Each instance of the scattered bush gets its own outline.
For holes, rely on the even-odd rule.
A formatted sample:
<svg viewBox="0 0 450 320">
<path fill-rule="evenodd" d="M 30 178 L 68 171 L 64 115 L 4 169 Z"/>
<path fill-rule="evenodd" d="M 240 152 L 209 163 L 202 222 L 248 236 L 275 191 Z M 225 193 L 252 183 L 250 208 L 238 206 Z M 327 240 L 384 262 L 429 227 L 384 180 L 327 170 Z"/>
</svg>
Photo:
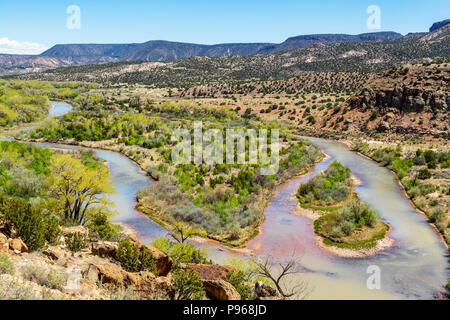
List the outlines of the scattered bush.
<svg viewBox="0 0 450 320">
<path fill-rule="evenodd" d="M 121 263 L 122 268 L 130 272 L 137 272 L 145 270 L 156 273 L 156 265 L 153 257 L 149 249 L 145 245 L 139 246 L 138 244 L 134 244 L 129 238 L 125 238 L 120 240 L 118 250 L 116 256 L 117 260 Z"/>
<path fill-rule="evenodd" d="M 175 300 L 202 300 L 205 296 L 205 292 L 203 288 L 203 284 L 199 276 L 196 271 L 192 269 L 188 270 L 177 269 L 173 274 L 173 283 L 175 290 Z"/>
<path fill-rule="evenodd" d="M 27 280 L 35 282 L 42 286 L 52 289 L 56 289 L 61 290 L 66 286 L 67 282 L 67 278 L 65 274 L 61 274 L 57 272 L 52 269 L 47 269 L 43 267 L 37 266 L 29 266 L 22 270 L 23 276 Z"/>
<path fill-rule="evenodd" d="M 248 285 L 250 281 L 250 279 L 248 275 L 242 271 L 240 270 L 234 270 L 236 271 L 229 272 L 227 275 L 227 280 L 237 291 L 240 295 L 242 300 L 250 300 L 255 297 L 254 296 L 253 292 L 253 288 Z"/>
<path fill-rule="evenodd" d="M 40 298 L 35 293 L 33 289 L 30 285 L 18 280 L 11 279 L 6 281 L 0 281 L 0 300 L 34 300 Z"/>
<path fill-rule="evenodd" d="M 181 263 L 185 263 L 208 264 L 212 262 L 208 258 L 209 254 L 207 250 L 203 248 L 199 248 L 195 246 L 188 242 L 183 243 L 173 242 L 167 239 L 162 238 L 158 238 L 151 244 L 171 257 L 173 259 L 175 267 Z"/>
<path fill-rule="evenodd" d="M 427 169 L 421 169 L 418 173 L 417 175 L 418 179 L 424 180 L 429 179 L 433 176 L 432 175 L 431 172 Z"/>
<path fill-rule="evenodd" d="M 434 207 L 428 214 L 428 218 L 429 218 L 431 222 L 436 223 L 434 222 L 439 222 L 445 220 L 446 216 L 444 209 L 441 207 Z"/>
<path fill-rule="evenodd" d="M 109 241 L 118 241 L 121 229 L 119 225 L 112 224 L 109 220 L 109 216 L 105 213 L 100 212 L 96 214 L 90 221 L 88 227 L 89 227 L 90 237 L 94 239 Z"/>
<path fill-rule="evenodd" d="M 380 218 L 378 213 L 374 210 L 366 203 L 364 203 L 359 200 L 355 200 L 348 205 L 344 205 L 338 212 L 334 218 L 334 225 L 332 229 L 332 236 L 337 238 L 350 235 L 355 229 L 360 228 L 365 226 L 372 227 L 378 222 Z"/>
<path fill-rule="evenodd" d="M 88 237 L 84 234 L 80 232 L 72 232 L 74 233 L 70 233 L 65 236 L 65 242 L 68 248 L 73 252 L 78 252 L 88 247 Z"/>
</svg>

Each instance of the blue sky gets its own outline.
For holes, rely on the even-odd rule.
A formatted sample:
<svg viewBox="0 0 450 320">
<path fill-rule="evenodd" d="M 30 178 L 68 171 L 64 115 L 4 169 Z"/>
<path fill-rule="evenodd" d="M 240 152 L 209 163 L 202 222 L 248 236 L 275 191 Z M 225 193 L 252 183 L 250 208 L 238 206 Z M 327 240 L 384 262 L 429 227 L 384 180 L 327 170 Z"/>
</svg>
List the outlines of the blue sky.
<svg viewBox="0 0 450 320">
<path fill-rule="evenodd" d="M 344 33 L 353 34 L 377 31 L 394 31 L 402 33 L 427 31 L 433 22 L 450 18 L 450 1 L 446 0 L 392 0 L 388 1 L 384 0 L 318 0 L 314 1 L 294 0 L 230 0 L 224 1 L 206 0 L 152 0 L 142 1 L 130 0 L 124 1 L 106 0 L 28 0 L 12 1 L 0 0 L 0 52 L 19 53 L 36 53 L 57 43 L 120 43 L 143 42 L 156 39 L 207 44 L 234 42 L 282 42 L 288 37 L 302 34 L 321 33 Z M 366 8 L 370 5 L 377 5 L 381 10 L 381 30 L 368 30 L 366 26 L 367 15 Z M 65 25 L 69 16 L 66 12 L 68 5 L 78 5 L 81 11 L 81 30 L 69 30 Z"/>
</svg>

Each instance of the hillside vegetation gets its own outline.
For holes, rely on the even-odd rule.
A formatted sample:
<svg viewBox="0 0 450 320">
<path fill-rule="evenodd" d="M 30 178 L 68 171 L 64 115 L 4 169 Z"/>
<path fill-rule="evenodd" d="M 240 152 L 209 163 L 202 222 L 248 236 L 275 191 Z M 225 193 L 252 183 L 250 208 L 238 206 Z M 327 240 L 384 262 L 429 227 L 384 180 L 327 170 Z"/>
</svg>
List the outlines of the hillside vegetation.
<svg viewBox="0 0 450 320">
<path fill-rule="evenodd" d="M 6 81 L 0 80 L 0 126 L 5 127 L 19 124 L 32 122 L 46 117 L 51 106 L 48 98 L 58 100 L 71 99 L 75 98 L 80 92 L 84 92 L 89 88 L 93 88 L 93 85 L 77 83 L 51 82 L 27 81 Z"/>
</svg>

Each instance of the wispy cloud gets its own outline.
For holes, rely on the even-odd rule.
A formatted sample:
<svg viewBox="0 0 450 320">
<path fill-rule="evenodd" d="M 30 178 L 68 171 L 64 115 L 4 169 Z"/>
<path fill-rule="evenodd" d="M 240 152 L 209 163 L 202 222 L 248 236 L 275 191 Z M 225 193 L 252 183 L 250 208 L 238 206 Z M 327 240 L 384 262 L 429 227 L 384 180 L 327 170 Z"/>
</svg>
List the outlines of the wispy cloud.
<svg viewBox="0 0 450 320">
<path fill-rule="evenodd" d="M 4 37 L 0 39 L 0 53 L 15 54 L 39 54 L 48 49 L 48 47 L 44 45 L 39 43 L 29 42 L 19 42 L 15 40 L 10 40 Z"/>
</svg>

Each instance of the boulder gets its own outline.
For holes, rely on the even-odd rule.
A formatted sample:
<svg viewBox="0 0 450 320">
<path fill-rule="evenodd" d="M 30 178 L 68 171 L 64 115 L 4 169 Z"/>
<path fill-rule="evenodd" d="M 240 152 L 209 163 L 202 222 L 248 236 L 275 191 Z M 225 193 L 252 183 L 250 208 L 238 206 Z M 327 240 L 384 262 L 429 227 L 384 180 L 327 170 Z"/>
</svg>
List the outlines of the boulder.
<svg viewBox="0 0 450 320">
<path fill-rule="evenodd" d="M 241 298 L 240 294 L 236 290 L 230 283 L 223 280 L 206 280 L 202 282 L 207 295 L 210 299 L 217 300 L 240 300 Z"/>
<path fill-rule="evenodd" d="M 160 250 L 150 245 L 146 246 L 150 251 L 155 261 L 157 272 L 159 276 L 165 276 L 169 273 L 172 268 L 173 264 L 173 260 L 167 255 Z M 145 246 L 134 236 L 136 235 L 129 235 L 128 237 L 134 244 L 140 246 L 138 247 Z"/>
<path fill-rule="evenodd" d="M 80 288 L 78 294 L 82 296 L 86 296 L 90 297 L 99 298 L 100 296 L 97 285 L 93 282 L 88 279 L 84 278 L 81 278 L 80 281 Z"/>
<path fill-rule="evenodd" d="M 26 244 L 23 242 L 21 238 L 16 238 L 14 239 L 10 239 L 9 242 L 9 246 L 10 250 L 17 251 L 18 251 L 21 253 L 28 252 L 28 248 Z"/>
<path fill-rule="evenodd" d="M 147 247 L 150 251 L 155 261 L 157 272 L 159 276 L 165 276 L 169 273 L 172 268 L 173 264 L 173 260 L 167 255 L 158 249 L 152 246 L 147 246 Z"/>
<path fill-rule="evenodd" d="M 8 237 L 2 233 L 0 233 L 0 252 L 7 252 L 9 250 L 9 246 Z"/>
<path fill-rule="evenodd" d="M 142 271 L 137 273 L 127 273 L 125 282 L 127 287 L 131 287 L 138 293 L 141 298 L 146 299 L 170 298 L 171 299 L 174 297 L 175 291 L 173 286 L 170 281 L 167 277 L 157 277 L 150 272 L 146 271 Z"/>
<path fill-rule="evenodd" d="M 51 260 L 55 261 L 60 260 L 66 257 L 66 252 L 63 250 L 57 247 L 50 247 L 43 251 L 43 254 L 50 258 Z"/>
<path fill-rule="evenodd" d="M 117 250 L 118 250 L 118 244 L 115 242 L 102 241 L 98 241 L 91 244 L 91 250 L 93 255 L 98 255 L 96 256 L 104 257 L 115 258 Z"/>
<path fill-rule="evenodd" d="M 122 270 L 120 266 L 110 263 L 90 263 L 87 271 L 86 278 L 92 281 L 100 281 L 104 284 L 111 284 L 115 286 L 120 287 L 124 286 L 125 276 L 126 276 L 126 272 Z"/>
</svg>

